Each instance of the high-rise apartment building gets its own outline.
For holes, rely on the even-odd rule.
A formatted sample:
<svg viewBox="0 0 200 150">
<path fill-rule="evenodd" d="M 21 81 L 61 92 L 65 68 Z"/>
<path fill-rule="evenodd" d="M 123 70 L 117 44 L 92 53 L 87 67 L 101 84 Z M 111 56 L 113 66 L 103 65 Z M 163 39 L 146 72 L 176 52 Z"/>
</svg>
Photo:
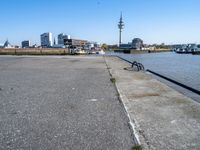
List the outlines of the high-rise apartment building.
<svg viewBox="0 0 200 150">
<path fill-rule="evenodd" d="M 58 44 L 60 45 L 64 45 L 64 40 L 66 40 L 70 39 L 70 35 L 66 35 L 62 33 L 58 35 Z"/>
<path fill-rule="evenodd" d="M 44 47 L 52 47 L 53 45 L 53 40 L 52 33 L 50 32 L 46 33 L 44 33 L 40 36 L 41 38 L 41 46 Z"/>
</svg>

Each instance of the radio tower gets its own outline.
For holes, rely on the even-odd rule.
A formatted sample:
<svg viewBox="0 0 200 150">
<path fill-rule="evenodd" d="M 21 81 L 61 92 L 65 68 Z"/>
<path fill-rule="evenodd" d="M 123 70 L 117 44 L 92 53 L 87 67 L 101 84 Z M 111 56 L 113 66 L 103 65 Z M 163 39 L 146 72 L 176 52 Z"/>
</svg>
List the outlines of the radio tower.
<svg viewBox="0 0 200 150">
<path fill-rule="evenodd" d="M 123 27 L 124 29 L 124 24 L 122 16 L 122 12 L 121 14 L 120 19 L 118 26 L 119 30 L 119 47 L 121 45 L 122 41 L 121 37 L 122 31 Z"/>
</svg>

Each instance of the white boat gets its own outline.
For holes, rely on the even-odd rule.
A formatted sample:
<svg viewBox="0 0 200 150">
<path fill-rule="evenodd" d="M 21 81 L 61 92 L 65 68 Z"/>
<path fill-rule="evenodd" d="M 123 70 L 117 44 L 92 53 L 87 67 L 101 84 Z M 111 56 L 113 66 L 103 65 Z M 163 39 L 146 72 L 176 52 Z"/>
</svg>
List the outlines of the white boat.
<svg viewBox="0 0 200 150">
<path fill-rule="evenodd" d="M 72 50 L 71 53 L 74 54 L 86 54 L 86 51 L 80 48 L 76 48 Z"/>
<path fill-rule="evenodd" d="M 97 54 L 104 55 L 106 53 L 102 50 L 101 50 L 97 52 L 95 53 Z"/>
<path fill-rule="evenodd" d="M 87 53 L 83 50 L 79 50 L 81 49 L 77 50 L 76 49 L 75 54 L 85 54 Z"/>
</svg>

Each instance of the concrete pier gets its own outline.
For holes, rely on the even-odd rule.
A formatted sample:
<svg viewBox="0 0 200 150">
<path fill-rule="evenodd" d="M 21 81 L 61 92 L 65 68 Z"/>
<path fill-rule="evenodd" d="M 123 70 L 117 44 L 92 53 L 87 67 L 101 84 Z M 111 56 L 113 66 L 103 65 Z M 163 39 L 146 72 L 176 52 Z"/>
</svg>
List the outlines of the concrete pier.
<svg viewBox="0 0 200 150">
<path fill-rule="evenodd" d="M 91 150 L 95 149 L 100 150 L 104 149 L 111 150 L 131 150 L 136 144 L 140 144 L 143 149 L 158 150 L 156 149 L 183 150 L 190 150 L 199 149 L 200 145 L 200 104 L 170 88 L 152 77 L 151 75 L 144 72 L 135 72 L 125 68 L 130 68 L 129 64 L 115 57 L 77 56 L 0 56 L 0 149 L 24 149 L 53 150 L 57 149 L 62 150 L 80 149 Z"/>
<path fill-rule="evenodd" d="M 152 76 L 143 72 L 138 72 L 128 71 L 131 69 L 125 70 L 123 68 L 129 68 L 131 65 L 123 61 L 118 58 L 112 57 L 108 57 L 105 59 L 111 74 L 113 78 L 115 78 L 117 89 L 120 94 L 121 99 L 130 117 L 131 122 L 133 127 L 133 131 L 139 143 L 142 145 L 143 149 L 162 150 L 160 149 L 179 150 L 196 150 L 200 148 L 200 104 L 170 88 L 152 77 Z"/>
</svg>

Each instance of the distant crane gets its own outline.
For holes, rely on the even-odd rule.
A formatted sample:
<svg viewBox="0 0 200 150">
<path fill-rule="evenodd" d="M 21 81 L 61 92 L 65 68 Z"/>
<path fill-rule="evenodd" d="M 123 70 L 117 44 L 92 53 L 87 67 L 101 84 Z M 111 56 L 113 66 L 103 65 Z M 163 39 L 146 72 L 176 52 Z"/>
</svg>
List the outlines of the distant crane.
<svg viewBox="0 0 200 150">
<path fill-rule="evenodd" d="M 122 41 L 122 29 L 124 29 L 124 25 L 125 26 L 123 21 L 122 14 L 121 12 L 120 20 L 118 25 L 119 31 L 119 47 L 121 45 Z"/>
</svg>

